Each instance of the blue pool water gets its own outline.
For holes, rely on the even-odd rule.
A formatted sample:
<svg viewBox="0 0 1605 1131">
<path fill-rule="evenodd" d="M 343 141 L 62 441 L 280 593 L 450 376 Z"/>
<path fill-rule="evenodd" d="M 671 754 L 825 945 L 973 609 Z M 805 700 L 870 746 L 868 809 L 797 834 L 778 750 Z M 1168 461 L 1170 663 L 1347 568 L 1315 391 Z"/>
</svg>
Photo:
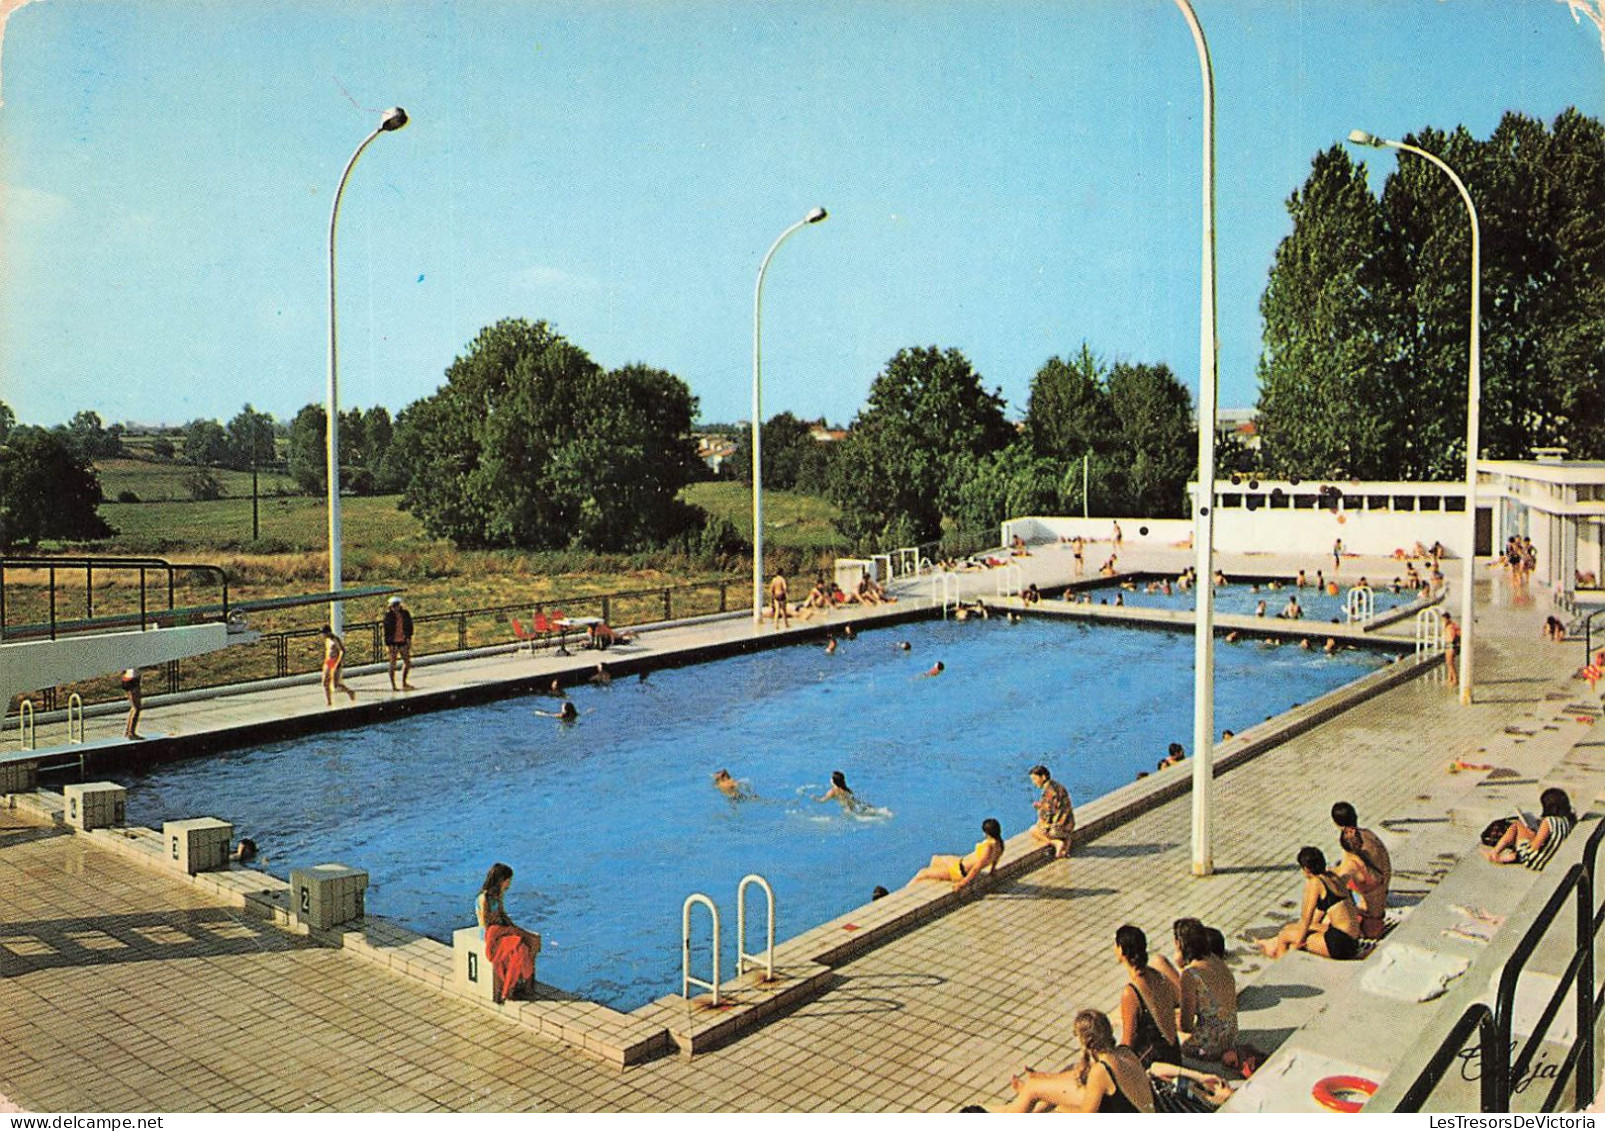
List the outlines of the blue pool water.
<svg viewBox="0 0 1605 1131">
<path fill-rule="evenodd" d="M 1313 585 L 1300 589 L 1288 584 L 1279 589 L 1272 589 L 1265 583 L 1259 583 L 1257 589 L 1249 582 L 1232 581 L 1228 574 L 1229 585 L 1215 588 L 1215 612 L 1253 616 L 1258 602 L 1264 601 L 1266 618 L 1274 618 L 1285 606 L 1290 596 L 1296 595 L 1303 610 L 1303 620 L 1329 622 L 1335 618 L 1340 622 L 1347 622 L 1346 604 L 1350 590 L 1347 584 L 1341 583 L 1336 597 L 1315 589 Z M 1123 590 L 1114 583 L 1089 590 L 1094 604 L 1104 600 L 1113 605 L 1116 593 L 1121 593 L 1126 606 L 1191 611 L 1195 606 L 1196 593 L 1175 591 L 1170 595 L 1144 592 L 1148 581 L 1137 583 L 1136 588 Z M 1373 588 L 1374 611 L 1378 615 L 1414 602 L 1418 595 L 1406 589 L 1395 595 L 1388 587 Z"/>
<path fill-rule="evenodd" d="M 784 939 L 868 901 L 873 886 L 899 887 L 936 852 L 966 851 L 978 838 L 981 819 L 996 815 L 1009 836 L 1032 823 L 1030 765 L 1043 760 L 1081 804 L 1152 769 L 1170 741 L 1190 742 L 1192 686 L 1190 634 L 1030 619 L 1017 625 L 990 621 L 928 622 L 866 632 L 829 656 L 817 645 L 798 646 L 571 691 L 582 717 L 572 726 L 533 714 L 552 700 L 524 698 L 273 744 L 155 768 L 130 782 L 130 822 L 158 827 L 163 820 L 205 815 L 223 816 L 262 847 L 262 866 L 284 878 L 291 868 L 333 860 L 370 871 L 369 909 L 441 940 L 473 921 L 473 898 L 491 861 L 506 861 L 517 872 L 506 904 L 515 921 L 543 933 L 540 980 L 628 1010 L 679 988 L 681 904 L 693 890 L 712 895 L 733 935 L 737 883 L 748 871 L 764 874 L 778 895 L 777 938 Z M 1220 644 L 1218 648 L 1216 727 L 1240 730 L 1380 667 L 1379 655 Z M 868 806 L 857 814 L 820 801 L 835 768 Z M 711 774 L 726 766 L 759 796 L 735 803 L 712 787 Z M 919 676 L 939 658 L 948 670 L 937 678 Z M 722 970 L 733 969 L 729 937 Z"/>
</svg>

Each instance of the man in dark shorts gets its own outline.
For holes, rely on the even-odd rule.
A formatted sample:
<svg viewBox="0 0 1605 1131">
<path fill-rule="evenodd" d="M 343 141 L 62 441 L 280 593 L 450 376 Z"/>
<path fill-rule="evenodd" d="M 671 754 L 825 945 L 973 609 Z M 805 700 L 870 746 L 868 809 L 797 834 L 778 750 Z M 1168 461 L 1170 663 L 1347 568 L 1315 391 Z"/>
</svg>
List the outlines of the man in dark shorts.
<svg viewBox="0 0 1605 1131">
<path fill-rule="evenodd" d="M 396 690 L 396 668 L 399 657 L 402 664 L 402 681 L 401 690 L 415 690 L 409 681 L 411 666 L 411 642 L 414 631 L 413 621 L 400 596 L 391 596 L 383 620 L 382 631 L 389 658 L 389 676 L 392 689 Z"/>
</svg>

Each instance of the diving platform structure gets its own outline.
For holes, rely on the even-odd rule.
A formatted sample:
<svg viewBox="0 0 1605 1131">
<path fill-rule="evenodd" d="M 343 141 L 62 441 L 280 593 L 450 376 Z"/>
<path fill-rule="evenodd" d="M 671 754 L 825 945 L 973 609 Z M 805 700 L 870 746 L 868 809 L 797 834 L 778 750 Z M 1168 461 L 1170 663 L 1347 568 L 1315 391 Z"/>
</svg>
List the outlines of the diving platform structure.
<svg viewBox="0 0 1605 1131">
<path fill-rule="evenodd" d="M 217 565 L 173 562 L 153 557 L 26 557 L 0 556 L 0 704 L 9 705 L 14 697 L 39 689 L 90 679 L 131 668 L 147 668 L 256 641 L 260 634 L 247 628 L 246 617 L 250 612 L 381 596 L 400 591 L 395 587 L 367 587 L 340 591 L 230 602 L 227 573 Z M 138 608 L 95 613 L 95 574 L 138 579 Z M 179 577 L 199 573 L 216 578 L 220 601 L 180 607 L 175 602 Z M 70 588 L 64 580 L 81 576 L 82 615 L 58 616 Z M 32 619 L 22 623 L 8 623 L 8 611 L 24 605 Z M 23 590 L 42 591 L 43 599 L 19 600 Z"/>
</svg>

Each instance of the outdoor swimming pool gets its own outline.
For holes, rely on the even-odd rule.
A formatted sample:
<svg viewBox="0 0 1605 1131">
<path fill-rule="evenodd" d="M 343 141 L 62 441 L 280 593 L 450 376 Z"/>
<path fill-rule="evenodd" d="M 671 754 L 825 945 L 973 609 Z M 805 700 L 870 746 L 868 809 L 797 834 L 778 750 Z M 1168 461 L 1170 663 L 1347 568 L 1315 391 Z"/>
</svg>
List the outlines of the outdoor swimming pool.
<svg viewBox="0 0 1605 1131">
<path fill-rule="evenodd" d="M 1152 769 L 1170 741 L 1191 742 L 1191 635 L 1032 618 L 1016 625 L 993 620 L 932 621 L 865 632 L 828 656 L 818 644 L 795 646 L 570 692 L 582 714 L 574 726 L 533 714 L 550 699 L 523 698 L 274 744 L 156 768 L 131 780 L 129 822 L 159 827 L 163 820 L 203 815 L 223 816 L 262 847 L 262 867 L 283 878 L 294 867 L 335 860 L 370 871 L 369 909 L 441 940 L 473 920 L 473 898 L 491 861 L 506 861 L 517 873 L 506 904 L 515 921 L 543 933 L 540 980 L 628 1011 L 679 987 L 681 903 L 694 890 L 718 901 L 732 939 L 737 882 L 748 871 L 764 874 L 778 895 L 777 938 L 786 938 L 865 902 L 876 884 L 896 889 L 936 852 L 968 850 L 985 816 L 997 816 L 1010 836 L 1033 820 L 1028 767 L 1043 760 L 1081 804 Z M 1240 730 L 1384 665 L 1381 655 L 1218 645 L 1216 726 Z M 815 799 L 839 768 L 868 808 L 855 814 Z M 711 773 L 727 765 L 759 798 L 733 803 L 711 785 Z M 920 678 L 937 658 L 948 668 L 939 678 Z"/>
<path fill-rule="evenodd" d="M 1272 589 L 1266 584 L 1232 580 L 1228 574 L 1228 585 L 1215 588 L 1215 612 L 1253 616 L 1258 602 L 1264 601 L 1266 618 L 1274 618 L 1287 603 L 1290 596 L 1297 596 L 1303 611 L 1303 620 L 1321 622 L 1347 622 L 1346 604 L 1353 579 L 1341 582 L 1338 594 L 1334 596 L 1310 586 L 1301 589 L 1285 583 L 1279 589 Z M 1126 606 L 1192 611 L 1195 607 L 1195 592 L 1175 590 L 1171 595 L 1144 592 L 1149 581 L 1138 582 L 1135 589 L 1122 589 L 1112 579 L 1110 584 L 1088 590 L 1094 604 L 1103 600 L 1113 605 L 1116 593 L 1120 593 Z M 1406 590 L 1396 594 L 1384 586 L 1373 588 L 1374 613 L 1379 615 L 1414 602 L 1418 594 Z"/>
</svg>

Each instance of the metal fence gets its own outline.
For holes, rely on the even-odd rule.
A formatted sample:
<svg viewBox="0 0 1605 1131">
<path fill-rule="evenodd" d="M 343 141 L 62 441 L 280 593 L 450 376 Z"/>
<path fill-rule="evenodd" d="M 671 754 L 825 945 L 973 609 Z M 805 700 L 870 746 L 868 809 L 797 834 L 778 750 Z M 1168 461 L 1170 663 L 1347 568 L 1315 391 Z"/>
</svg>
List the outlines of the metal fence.
<svg viewBox="0 0 1605 1131">
<path fill-rule="evenodd" d="M 514 617 L 527 625 L 538 612 L 548 617 L 598 617 L 610 625 L 622 627 L 729 612 L 729 590 L 734 585 L 744 597 L 746 581 L 724 580 L 524 602 L 414 615 L 413 654 L 414 658 L 519 643 L 511 627 Z M 179 661 L 171 661 L 147 672 L 146 694 L 174 693 L 314 672 L 322 666 L 323 650 L 319 627 L 262 633 L 257 642 Z M 380 663 L 387 659 L 381 620 L 346 623 L 347 664 Z M 38 710 L 51 710 L 73 690 L 88 704 L 116 701 L 122 694 L 115 676 L 42 690 L 33 699 Z M 558 636 L 540 642 L 556 648 Z"/>
</svg>

